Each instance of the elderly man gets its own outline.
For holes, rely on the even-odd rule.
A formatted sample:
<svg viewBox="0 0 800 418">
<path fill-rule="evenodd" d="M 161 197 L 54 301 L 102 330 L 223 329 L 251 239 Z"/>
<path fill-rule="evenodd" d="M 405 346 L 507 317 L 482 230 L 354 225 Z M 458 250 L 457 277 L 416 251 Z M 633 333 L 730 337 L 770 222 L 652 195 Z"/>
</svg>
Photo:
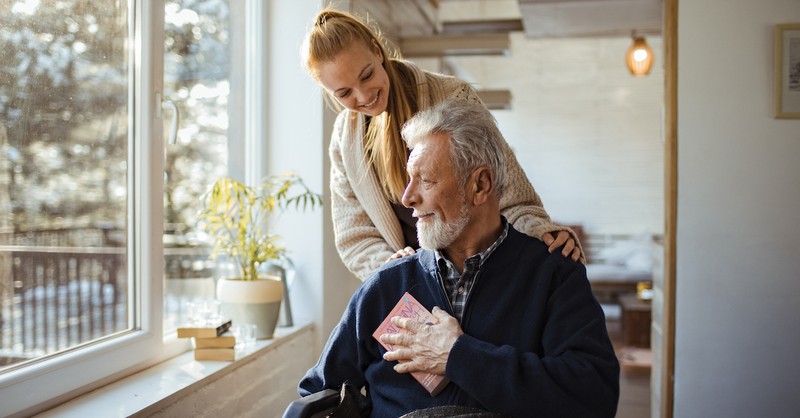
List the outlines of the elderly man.
<svg viewBox="0 0 800 418">
<path fill-rule="evenodd" d="M 480 104 L 459 101 L 446 103 L 415 115 L 401 131 L 411 151 L 408 163 L 409 182 L 401 203 L 414 209 L 421 251 L 388 263 L 360 286 L 330 337 L 317 364 L 311 368 L 298 386 L 303 396 L 328 388 L 338 389 L 344 382 L 365 390 L 372 416 L 397 417 L 412 411 L 444 405 L 457 405 L 517 417 L 614 417 L 619 395 L 619 366 L 606 330 L 603 312 L 591 292 L 583 265 L 548 251 L 547 244 L 518 232 L 499 214 L 499 196 L 504 184 L 505 156 L 502 137 L 491 114 Z M 380 335 L 383 345 L 372 336 L 406 291 L 438 319 L 426 324 L 401 316 L 390 319 L 398 332 Z M 434 397 L 411 376 L 410 372 L 427 372 L 446 376 L 451 382 Z"/>
</svg>

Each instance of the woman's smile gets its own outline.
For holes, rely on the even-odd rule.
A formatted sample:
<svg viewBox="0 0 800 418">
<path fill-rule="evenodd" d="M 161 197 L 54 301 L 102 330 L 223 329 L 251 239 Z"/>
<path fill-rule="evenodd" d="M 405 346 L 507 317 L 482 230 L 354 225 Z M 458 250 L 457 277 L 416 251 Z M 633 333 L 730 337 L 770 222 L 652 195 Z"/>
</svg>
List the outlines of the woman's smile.
<svg viewBox="0 0 800 418">
<path fill-rule="evenodd" d="M 360 106 L 363 108 L 364 108 L 368 109 L 371 108 L 377 104 L 378 104 L 381 95 L 381 91 L 379 90 L 375 96 L 375 98 L 369 103 Z"/>
</svg>

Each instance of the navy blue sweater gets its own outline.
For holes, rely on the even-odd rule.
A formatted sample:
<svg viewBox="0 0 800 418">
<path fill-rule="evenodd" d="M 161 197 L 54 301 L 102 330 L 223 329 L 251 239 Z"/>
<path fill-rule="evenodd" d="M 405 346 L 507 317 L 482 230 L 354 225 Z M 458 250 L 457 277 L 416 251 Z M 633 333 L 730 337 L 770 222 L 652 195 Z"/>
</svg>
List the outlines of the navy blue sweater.
<svg viewBox="0 0 800 418">
<path fill-rule="evenodd" d="M 395 363 L 381 359 L 385 350 L 371 335 L 407 290 L 430 311 L 435 305 L 452 313 L 437 278 L 434 252 L 428 250 L 388 263 L 365 282 L 354 294 L 340 322 L 333 331 L 318 362 L 299 383 L 301 397 L 328 388 L 338 389 L 345 380 L 358 387 L 366 387 L 373 417 L 396 417 L 414 410 L 441 405 L 471 406 L 516 417 L 614 417 L 619 395 L 619 365 L 607 333 L 603 312 L 593 295 L 583 265 L 564 257 L 558 252 L 550 255 L 543 243 L 511 228 L 506 239 L 482 266 L 466 305 L 461 326 L 464 332 L 452 348 L 446 368 L 450 383 L 438 396 L 432 397 L 410 375 L 397 373 L 392 368 Z"/>
</svg>

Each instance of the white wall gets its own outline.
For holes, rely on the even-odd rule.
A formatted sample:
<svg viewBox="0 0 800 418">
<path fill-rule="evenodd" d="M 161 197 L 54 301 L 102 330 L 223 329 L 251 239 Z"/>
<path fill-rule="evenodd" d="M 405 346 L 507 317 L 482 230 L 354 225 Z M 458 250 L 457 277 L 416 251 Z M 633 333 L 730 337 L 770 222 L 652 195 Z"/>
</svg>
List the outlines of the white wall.
<svg viewBox="0 0 800 418">
<path fill-rule="evenodd" d="M 512 56 L 456 60 L 479 88 L 496 89 L 508 88 L 513 92 L 512 109 L 495 111 L 500 127 L 553 219 L 561 223 L 581 223 L 590 233 L 663 233 L 663 144 L 662 140 L 663 70 L 662 42 L 659 36 L 646 37 L 657 59 L 648 77 L 631 77 L 624 63 L 624 54 L 632 42 L 630 37 L 551 39 L 527 39 L 521 34 L 512 34 Z"/>
<path fill-rule="evenodd" d="M 280 220 L 279 234 L 284 237 L 287 248 L 297 267 L 296 277 L 290 288 L 290 301 L 296 321 L 313 321 L 317 326 L 316 354 L 320 351 L 332 328 L 339 320 L 349 298 L 360 282 L 344 267 L 333 245 L 332 225 L 330 211 L 328 146 L 333 120 L 325 105 L 320 89 L 307 74 L 300 62 L 300 49 L 306 29 L 313 21 L 313 17 L 322 7 L 324 1 L 270 0 L 269 21 L 268 103 L 264 116 L 268 118 L 269 129 L 264 158 L 268 161 L 267 173 L 277 173 L 289 170 L 298 172 L 312 189 L 323 194 L 324 208 L 304 213 L 286 212 Z"/>
<path fill-rule="evenodd" d="M 675 417 L 796 417 L 800 363 L 798 359 L 800 311 L 800 161 L 800 120 L 773 120 L 773 25 L 779 23 L 800 22 L 800 0 L 709 0 L 679 2 L 678 30 L 678 201 L 675 378 Z"/>
</svg>

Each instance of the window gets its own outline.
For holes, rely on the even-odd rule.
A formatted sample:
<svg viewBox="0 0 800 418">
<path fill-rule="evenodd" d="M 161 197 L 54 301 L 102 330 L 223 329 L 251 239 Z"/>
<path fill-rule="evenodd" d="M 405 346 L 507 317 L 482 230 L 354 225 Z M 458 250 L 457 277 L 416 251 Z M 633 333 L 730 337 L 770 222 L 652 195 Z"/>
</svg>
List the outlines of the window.
<svg viewBox="0 0 800 418">
<path fill-rule="evenodd" d="M 11 368 L 130 330 L 137 326 L 132 311 L 133 289 L 127 263 L 131 254 L 128 246 L 131 156 L 130 61 L 126 45 L 131 37 L 127 4 L 85 1 L 26 1 L 3 1 L 0 59 L 0 145 L 3 154 L 0 158 L 0 310 L 0 368 Z"/>
<path fill-rule="evenodd" d="M 265 4 L 235 0 L 0 0 L 0 323 L 0 415 L 35 412 L 62 400 L 58 397 L 100 386 L 111 376 L 130 372 L 164 357 L 175 348 L 169 333 L 180 320 L 183 302 L 214 295 L 209 279 L 214 273 L 195 220 L 198 200 L 213 180 L 222 175 L 259 178 L 261 142 L 243 138 L 263 138 L 263 115 L 248 116 L 264 97 L 260 64 L 263 60 Z M 179 113 L 175 143 L 169 143 L 172 118 Z M 252 51 L 245 65 L 244 49 Z"/>
<path fill-rule="evenodd" d="M 47 404 L 63 394 L 87 385 L 156 356 L 160 349 L 160 323 L 153 322 L 153 285 L 143 277 L 153 277 L 150 268 L 162 265 L 142 262 L 161 255 L 161 245 L 146 232 L 160 215 L 153 202 L 161 203 L 161 160 L 152 156 L 163 150 L 152 111 L 157 77 L 142 68 L 160 68 L 160 62 L 146 53 L 134 41 L 149 42 L 157 36 L 146 28 L 152 3 L 98 2 L 87 0 L 0 0 L 0 148 L 0 206 L 2 249 L 0 256 L 0 347 L 4 364 L 0 370 L 0 402 L 4 415 Z M 159 193 L 158 200 L 149 194 L 152 189 Z"/>
<path fill-rule="evenodd" d="M 0 415 L 39 410 L 70 391 L 98 386 L 113 374 L 138 368 L 164 355 L 164 336 L 179 320 L 181 302 L 214 291 L 192 279 L 195 271 L 207 278 L 210 270 L 194 219 L 198 200 L 213 179 L 228 172 L 229 160 L 242 161 L 243 140 L 227 141 L 242 131 L 242 113 L 244 68 L 233 64 L 242 58 L 242 48 L 232 40 L 244 38 L 244 2 L 224 0 L 137 0 L 122 1 L 64 0 L 0 0 L 0 251 Z M 174 104 L 181 115 L 174 144 L 168 144 L 173 107 L 158 108 L 161 102 Z"/>
</svg>

